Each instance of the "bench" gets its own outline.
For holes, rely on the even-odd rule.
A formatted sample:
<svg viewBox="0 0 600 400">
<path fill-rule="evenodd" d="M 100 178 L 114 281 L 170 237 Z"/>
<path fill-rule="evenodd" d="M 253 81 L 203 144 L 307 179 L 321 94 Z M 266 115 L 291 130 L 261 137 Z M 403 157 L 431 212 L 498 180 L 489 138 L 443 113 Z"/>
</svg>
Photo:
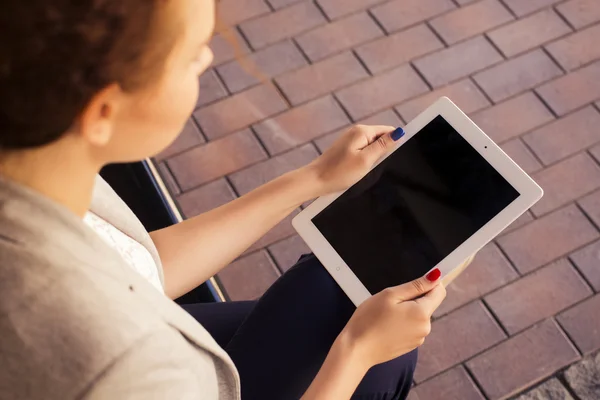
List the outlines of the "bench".
<svg viewBox="0 0 600 400">
<path fill-rule="evenodd" d="M 148 159 L 141 162 L 122 164 L 112 164 L 102 169 L 101 175 L 132 210 L 148 231 L 161 229 L 182 221 L 182 216 L 166 187 L 153 161 Z M 220 302 L 225 300 L 217 282 L 213 278 L 175 301 L 180 304 L 185 304 L 211 302 Z"/>
</svg>

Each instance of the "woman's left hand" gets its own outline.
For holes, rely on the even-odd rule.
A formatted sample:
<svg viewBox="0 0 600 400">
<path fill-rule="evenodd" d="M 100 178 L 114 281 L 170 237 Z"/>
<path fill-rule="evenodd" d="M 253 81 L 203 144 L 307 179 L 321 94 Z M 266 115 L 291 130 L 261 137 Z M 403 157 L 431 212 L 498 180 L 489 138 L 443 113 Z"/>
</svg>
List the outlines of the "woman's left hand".
<svg viewBox="0 0 600 400">
<path fill-rule="evenodd" d="M 319 196 L 347 189 L 366 175 L 380 158 L 388 153 L 394 146 L 395 142 L 404 135 L 404 131 L 390 126 L 374 126 L 356 125 L 344 134 L 324 153 L 307 166 L 316 175 L 319 186 Z"/>
</svg>

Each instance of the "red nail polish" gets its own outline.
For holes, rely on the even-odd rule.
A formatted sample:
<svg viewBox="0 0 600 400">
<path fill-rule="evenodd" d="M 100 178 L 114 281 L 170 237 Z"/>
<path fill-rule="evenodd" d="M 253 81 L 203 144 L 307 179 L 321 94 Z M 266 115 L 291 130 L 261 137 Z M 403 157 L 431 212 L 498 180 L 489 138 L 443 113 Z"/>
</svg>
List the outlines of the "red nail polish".
<svg viewBox="0 0 600 400">
<path fill-rule="evenodd" d="M 426 275 L 427 280 L 431 281 L 429 282 L 434 282 L 438 280 L 439 279 L 441 275 L 441 271 L 437 268 L 433 270 Z"/>
</svg>

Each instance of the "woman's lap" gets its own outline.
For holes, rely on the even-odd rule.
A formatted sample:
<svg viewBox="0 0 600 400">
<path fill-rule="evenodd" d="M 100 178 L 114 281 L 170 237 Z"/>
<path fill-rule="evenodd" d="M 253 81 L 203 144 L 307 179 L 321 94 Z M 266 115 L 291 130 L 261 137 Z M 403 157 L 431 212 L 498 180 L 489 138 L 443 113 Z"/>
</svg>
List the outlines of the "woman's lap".
<svg viewBox="0 0 600 400">
<path fill-rule="evenodd" d="M 266 399 L 286 400 L 299 398 L 316 375 L 335 339 L 346 324 L 356 308 L 314 256 L 301 258 L 298 264 L 287 272 L 256 302 L 239 302 L 216 304 L 202 304 L 185 307 L 215 338 L 225 349 L 238 368 L 242 382 L 242 400 Z M 405 399 L 410 387 L 417 356 L 415 351 L 389 362 L 373 367 L 364 378 L 352 399 L 369 400 Z"/>
<path fill-rule="evenodd" d="M 197 320 L 211 335 L 222 348 L 225 348 L 258 301 L 235 301 L 237 302 L 203 303 L 183 305 L 183 308 Z"/>
</svg>

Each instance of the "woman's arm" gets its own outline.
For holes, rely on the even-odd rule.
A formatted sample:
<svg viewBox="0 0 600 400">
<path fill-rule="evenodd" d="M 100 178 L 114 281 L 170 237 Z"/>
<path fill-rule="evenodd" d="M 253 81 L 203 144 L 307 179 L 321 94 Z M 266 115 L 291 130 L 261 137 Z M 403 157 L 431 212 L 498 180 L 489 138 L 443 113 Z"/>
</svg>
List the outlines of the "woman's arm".
<svg viewBox="0 0 600 400">
<path fill-rule="evenodd" d="M 329 150 L 306 167 L 286 174 L 227 204 L 173 226 L 150 233 L 164 265 L 165 291 L 169 297 L 176 298 L 201 284 L 226 266 L 302 203 L 318 196 L 345 189 L 361 179 L 382 156 L 391 149 L 394 140 L 389 133 L 395 128 L 386 126 L 356 126 L 343 135 Z"/>
<path fill-rule="evenodd" d="M 308 400 L 349 399 L 356 389 L 371 366 L 361 358 L 358 350 L 355 345 L 349 341 L 344 332 L 336 339 L 330 350 L 319 372 L 303 396 L 301 400 Z"/>
<path fill-rule="evenodd" d="M 302 203 L 317 196 L 319 192 L 318 182 L 311 168 L 303 168 L 282 176 L 227 204 L 170 227 L 150 233 L 159 252 L 164 268 L 166 292 L 169 297 L 176 298 L 194 288 L 218 272 L 242 253 Z"/>
</svg>

